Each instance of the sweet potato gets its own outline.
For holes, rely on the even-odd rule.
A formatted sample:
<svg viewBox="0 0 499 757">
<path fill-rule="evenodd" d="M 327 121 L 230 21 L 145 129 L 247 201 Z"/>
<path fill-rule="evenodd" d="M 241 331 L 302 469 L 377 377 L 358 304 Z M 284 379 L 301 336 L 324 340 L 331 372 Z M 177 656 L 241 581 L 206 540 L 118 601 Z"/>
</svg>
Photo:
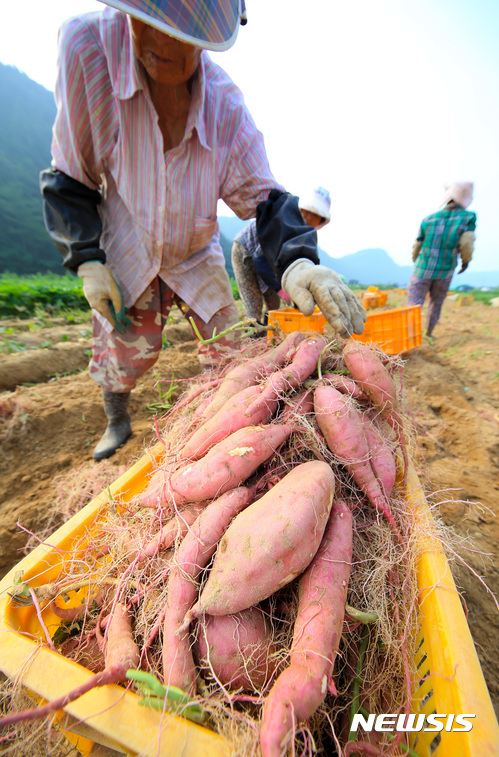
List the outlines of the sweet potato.
<svg viewBox="0 0 499 757">
<path fill-rule="evenodd" d="M 348 340 L 345 345 L 343 351 L 343 356 L 345 364 L 357 383 L 383 413 L 389 413 L 397 407 L 398 403 L 397 392 L 394 381 L 375 352 L 369 347 L 357 341 Z"/>
<path fill-rule="evenodd" d="M 275 650 L 271 640 L 270 627 L 263 611 L 257 607 L 252 607 L 235 615 L 217 616 L 206 615 L 197 624 L 197 636 L 193 650 L 198 667 L 205 676 L 213 678 L 230 689 L 240 688 L 253 692 L 261 691 L 275 670 L 276 665 Z"/>
<path fill-rule="evenodd" d="M 350 511 L 343 501 L 335 501 L 319 550 L 311 563 L 299 580 L 299 603 L 290 656 L 290 665 L 279 676 L 266 700 L 263 711 L 260 739 L 263 757 L 279 757 L 284 753 L 296 725 L 312 716 L 325 698 L 331 678 L 342 630 L 352 556 L 352 519 Z"/>
<path fill-rule="evenodd" d="M 359 387 L 355 380 L 341 374 L 329 373 L 323 375 L 322 380 L 324 384 L 330 384 L 346 395 L 347 394 L 356 399 L 360 400 L 364 400 L 368 399 L 368 395 Z"/>
<path fill-rule="evenodd" d="M 268 423 L 272 417 L 278 404 L 277 400 L 262 406 L 255 412 L 250 412 L 248 408 L 264 389 L 261 385 L 254 385 L 242 390 L 226 401 L 217 413 L 199 427 L 182 448 L 180 458 L 194 461 L 200 458 L 215 444 L 241 428 Z"/>
<path fill-rule="evenodd" d="M 345 364 L 358 384 L 370 398 L 390 425 L 396 432 L 404 460 L 404 485 L 408 462 L 407 451 L 402 419 L 398 411 L 398 398 L 396 386 L 392 378 L 375 352 L 366 345 L 352 340 L 346 342 L 343 351 L 343 356 Z"/>
<path fill-rule="evenodd" d="M 206 503 L 200 503 L 186 508 L 169 520 L 147 544 L 143 545 L 137 545 L 137 549 L 134 556 L 140 561 L 153 557 L 160 551 L 168 549 L 172 546 L 177 539 L 184 537 L 203 509 Z M 129 553 L 129 560 L 131 556 Z"/>
<path fill-rule="evenodd" d="M 297 465 L 262 497 L 234 519 L 221 540 L 208 578 L 198 601 L 186 618 L 186 623 L 205 612 L 212 615 L 234 614 L 257 604 L 291 581 L 307 567 L 319 547 L 331 508 L 335 485 L 334 475 L 329 465 L 318 460 Z"/>
<path fill-rule="evenodd" d="M 169 483 L 170 477 L 174 469 L 173 462 L 170 460 L 160 467 L 151 477 L 146 489 L 140 496 L 139 503 L 141 507 L 146 507 L 153 508 L 160 507 L 162 502 L 168 500 Z"/>
<path fill-rule="evenodd" d="M 359 487 L 366 495 L 375 508 L 384 514 L 399 538 L 400 536 L 396 523 L 390 509 L 388 501 L 380 486 L 371 466 L 369 449 L 366 438 L 364 426 L 360 413 L 356 410 L 351 399 L 331 386 L 318 386 L 314 392 L 314 406 L 317 422 L 329 448 L 341 464 L 343 464 Z"/>
<path fill-rule="evenodd" d="M 305 338 L 301 332 L 292 332 L 276 347 L 256 358 L 241 364 L 230 370 L 224 378 L 222 383 L 209 404 L 204 410 L 202 416 L 204 420 L 210 419 L 233 395 L 250 386 L 258 383 L 275 370 L 286 363 L 289 358 L 294 352 L 299 343 Z"/>
<path fill-rule="evenodd" d="M 249 412 L 255 412 L 261 407 L 276 400 L 284 393 L 300 386 L 316 370 L 319 358 L 326 344 L 325 339 L 319 335 L 312 335 L 299 344 L 291 362 L 288 366 L 271 374 L 265 385 L 264 390 L 248 409 Z"/>
<path fill-rule="evenodd" d="M 202 512 L 181 544 L 177 552 L 176 565 L 171 569 L 168 584 L 167 604 L 164 609 L 163 626 L 163 669 L 165 683 L 177 686 L 193 695 L 196 687 L 196 672 L 191 650 L 191 641 L 187 627 L 182 633 L 179 630 L 185 615 L 197 599 L 198 587 L 196 582 L 200 572 L 208 563 L 216 550 L 218 542 L 234 516 L 250 504 L 253 492 L 247 487 L 239 487 L 223 495 L 208 505 Z"/>
<path fill-rule="evenodd" d="M 362 415 L 361 417 L 363 422 L 365 435 L 369 450 L 370 460 L 371 467 L 377 479 L 386 498 L 390 499 L 396 477 L 396 464 L 394 454 L 382 436 L 374 427 L 367 417 Z"/>
<path fill-rule="evenodd" d="M 292 426 L 285 424 L 269 424 L 271 425 L 249 427 L 238 430 L 216 445 L 201 459 L 182 467 L 171 476 L 168 487 L 165 487 L 163 505 L 176 501 L 177 505 L 189 502 L 197 502 L 218 496 L 242 483 L 255 471 L 257 467 L 271 457 L 292 431 Z"/>
<path fill-rule="evenodd" d="M 82 684 L 57 698 L 41 706 L 10 714 L 0 719 L 0 728 L 8 727 L 17 722 L 26 722 L 42 718 L 61 709 L 82 696 L 94 688 L 108 684 L 119 683 L 125 680 L 127 670 L 138 666 L 140 658 L 139 650 L 133 639 L 131 625 L 130 615 L 126 605 L 117 602 L 112 611 L 109 620 L 103 646 L 105 662 L 105 667 L 103 671 L 96 673 L 85 680 Z"/>
<path fill-rule="evenodd" d="M 280 415 L 281 422 L 288 423 L 293 423 L 302 416 L 306 415 L 309 413 L 313 412 L 313 389 L 305 389 L 298 392 L 292 397 L 285 402 L 285 406 Z"/>
</svg>

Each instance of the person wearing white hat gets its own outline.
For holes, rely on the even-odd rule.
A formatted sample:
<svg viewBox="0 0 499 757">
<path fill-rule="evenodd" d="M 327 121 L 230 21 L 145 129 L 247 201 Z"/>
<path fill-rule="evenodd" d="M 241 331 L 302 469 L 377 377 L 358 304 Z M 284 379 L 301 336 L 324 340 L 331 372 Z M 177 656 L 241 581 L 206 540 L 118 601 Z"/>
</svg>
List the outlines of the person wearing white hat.
<svg viewBox="0 0 499 757">
<path fill-rule="evenodd" d="M 132 434 L 128 402 L 138 378 L 156 362 L 162 346 L 162 330 L 171 307 L 176 303 L 186 318 L 192 317 L 202 336 L 210 337 L 215 327 L 219 333 L 239 319 L 219 240 L 216 203 L 222 198 L 242 220 L 257 217 L 258 234 L 263 250 L 279 281 L 298 260 L 301 268 L 289 279 L 289 289 L 302 294 L 303 307 L 310 309 L 316 302 L 343 335 L 363 330 L 365 316 L 352 292 L 332 278 L 328 289 L 315 287 L 321 276 L 315 230 L 305 224 L 296 199 L 275 180 L 269 166 L 263 140 L 238 89 L 223 70 L 210 59 L 206 50 L 227 50 L 235 41 L 240 23 L 246 22 L 243 0 L 103 0 L 104 10 L 68 19 L 59 32 L 58 74 L 55 91 L 57 113 L 53 130 L 51 167 L 39 175 L 46 229 L 62 253 L 64 266 L 82 277 L 84 293 L 93 311 L 93 349 L 88 373 L 101 386 L 108 425 L 93 454 L 95 459 L 109 457 Z M 198 355 L 205 366 L 215 365 L 221 353 L 235 347 L 230 335 L 215 345 L 199 345 Z"/>
<path fill-rule="evenodd" d="M 281 305 L 281 300 L 288 304 L 292 303 L 286 291 L 280 287 L 275 274 L 264 254 L 258 237 L 256 220 L 253 220 L 234 237 L 231 254 L 231 260 L 235 278 L 246 316 L 262 324 L 266 324 L 268 311 L 279 309 Z M 306 224 L 318 230 L 330 222 L 331 199 L 328 190 L 318 187 L 304 197 L 299 197 L 298 206 Z"/>
<path fill-rule="evenodd" d="M 299 209 L 305 221 L 308 225 L 312 226 L 318 230 L 322 228 L 330 222 L 331 218 L 331 199 L 329 191 L 323 187 L 319 186 L 309 194 L 299 198 Z"/>
<path fill-rule="evenodd" d="M 412 258 L 415 265 L 408 287 L 408 304 L 423 306 L 426 296 L 430 297 L 427 317 L 426 336 L 432 344 L 433 332 L 437 323 L 459 259 L 461 259 L 460 274 L 466 270 L 472 258 L 475 241 L 476 213 L 467 210 L 473 199 L 473 182 L 456 182 L 445 187 L 444 197 L 439 210 L 423 219 L 419 232 L 413 247 Z"/>
</svg>

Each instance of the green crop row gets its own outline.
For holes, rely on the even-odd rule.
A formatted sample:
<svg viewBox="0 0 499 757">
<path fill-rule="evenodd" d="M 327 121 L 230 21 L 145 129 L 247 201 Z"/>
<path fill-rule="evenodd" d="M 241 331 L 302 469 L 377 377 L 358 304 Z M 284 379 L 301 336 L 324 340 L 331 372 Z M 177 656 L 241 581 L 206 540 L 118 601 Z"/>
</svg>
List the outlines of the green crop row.
<svg viewBox="0 0 499 757">
<path fill-rule="evenodd" d="M 15 274 L 0 274 L 0 317 L 30 318 L 42 309 L 49 315 L 56 316 L 71 310 L 88 310 L 88 304 L 83 294 L 81 279 L 69 273 L 62 276 L 55 274 L 36 274 L 28 276 L 22 276 Z M 239 292 L 235 280 L 231 279 L 232 290 L 235 298 L 239 300 Z"/>
<path fill-rule="evenodd" d="M 37 274 L 29 276 L 20 276 L 13 274 L 0 274 L 0 317 L 30 318 L 41 308 L 51 315 L 57 315 L 67 310 L 82 309 L 87 309 L 88 305 L 83 294 L 82 283 L 79 278 L 71 274 L 62 276 L 55 274 Z"/>
</svg>

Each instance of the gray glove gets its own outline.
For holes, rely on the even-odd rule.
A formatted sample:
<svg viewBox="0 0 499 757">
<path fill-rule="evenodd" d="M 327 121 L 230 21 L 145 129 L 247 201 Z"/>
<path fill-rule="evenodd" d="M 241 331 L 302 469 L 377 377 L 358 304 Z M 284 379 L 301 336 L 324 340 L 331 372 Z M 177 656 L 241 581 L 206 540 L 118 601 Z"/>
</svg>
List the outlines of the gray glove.
<svg viewBox="0 0 499 757">
<path fill-rule="evenodd" d="M 311 315 L 317 304 L 331 327 L 342 337 L 350 337 L 352 333 L 362 334 L 366 317 L 366 311 L 360 302 L 351 290 L 333 270 L 321 265 L 315 265 L 307 259 L 302 258 L 295 261 L 286 269 L 282 277 L 282 287 L 287 293 L 302 313 L 307 316 Z"/>
</svg>

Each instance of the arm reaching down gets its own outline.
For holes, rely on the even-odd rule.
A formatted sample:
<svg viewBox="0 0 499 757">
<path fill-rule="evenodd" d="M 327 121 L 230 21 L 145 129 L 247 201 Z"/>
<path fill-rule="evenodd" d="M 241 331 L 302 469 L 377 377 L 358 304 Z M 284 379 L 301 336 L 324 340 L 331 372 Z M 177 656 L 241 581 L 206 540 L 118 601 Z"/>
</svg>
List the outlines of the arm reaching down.
<svg viewBox="0 0 499 757">
<path fill-rule="evenodd" d="M 462 262 L 461 267 L 457 274 L 460 274 L 466 270 L 472 258 L 475 240 L 475 231 L 466 231 L 461 236 L 459 242 L 459 253 Z"/>
<path fill-rule="evenodd" d="M 364 308 L 352 291 L 333 270 L 321 265 L 315 265 L 306 259 L 299 259 L 290 265 L 283 274 L 282 282 L 283 288 L 303 314 L 307 316 L 312 314 L 317 304 L 328 322 L 341 337 L 350 337 L 352 333 L 362 334 L 366 318 L 366 313 Z"/>
</svg>

